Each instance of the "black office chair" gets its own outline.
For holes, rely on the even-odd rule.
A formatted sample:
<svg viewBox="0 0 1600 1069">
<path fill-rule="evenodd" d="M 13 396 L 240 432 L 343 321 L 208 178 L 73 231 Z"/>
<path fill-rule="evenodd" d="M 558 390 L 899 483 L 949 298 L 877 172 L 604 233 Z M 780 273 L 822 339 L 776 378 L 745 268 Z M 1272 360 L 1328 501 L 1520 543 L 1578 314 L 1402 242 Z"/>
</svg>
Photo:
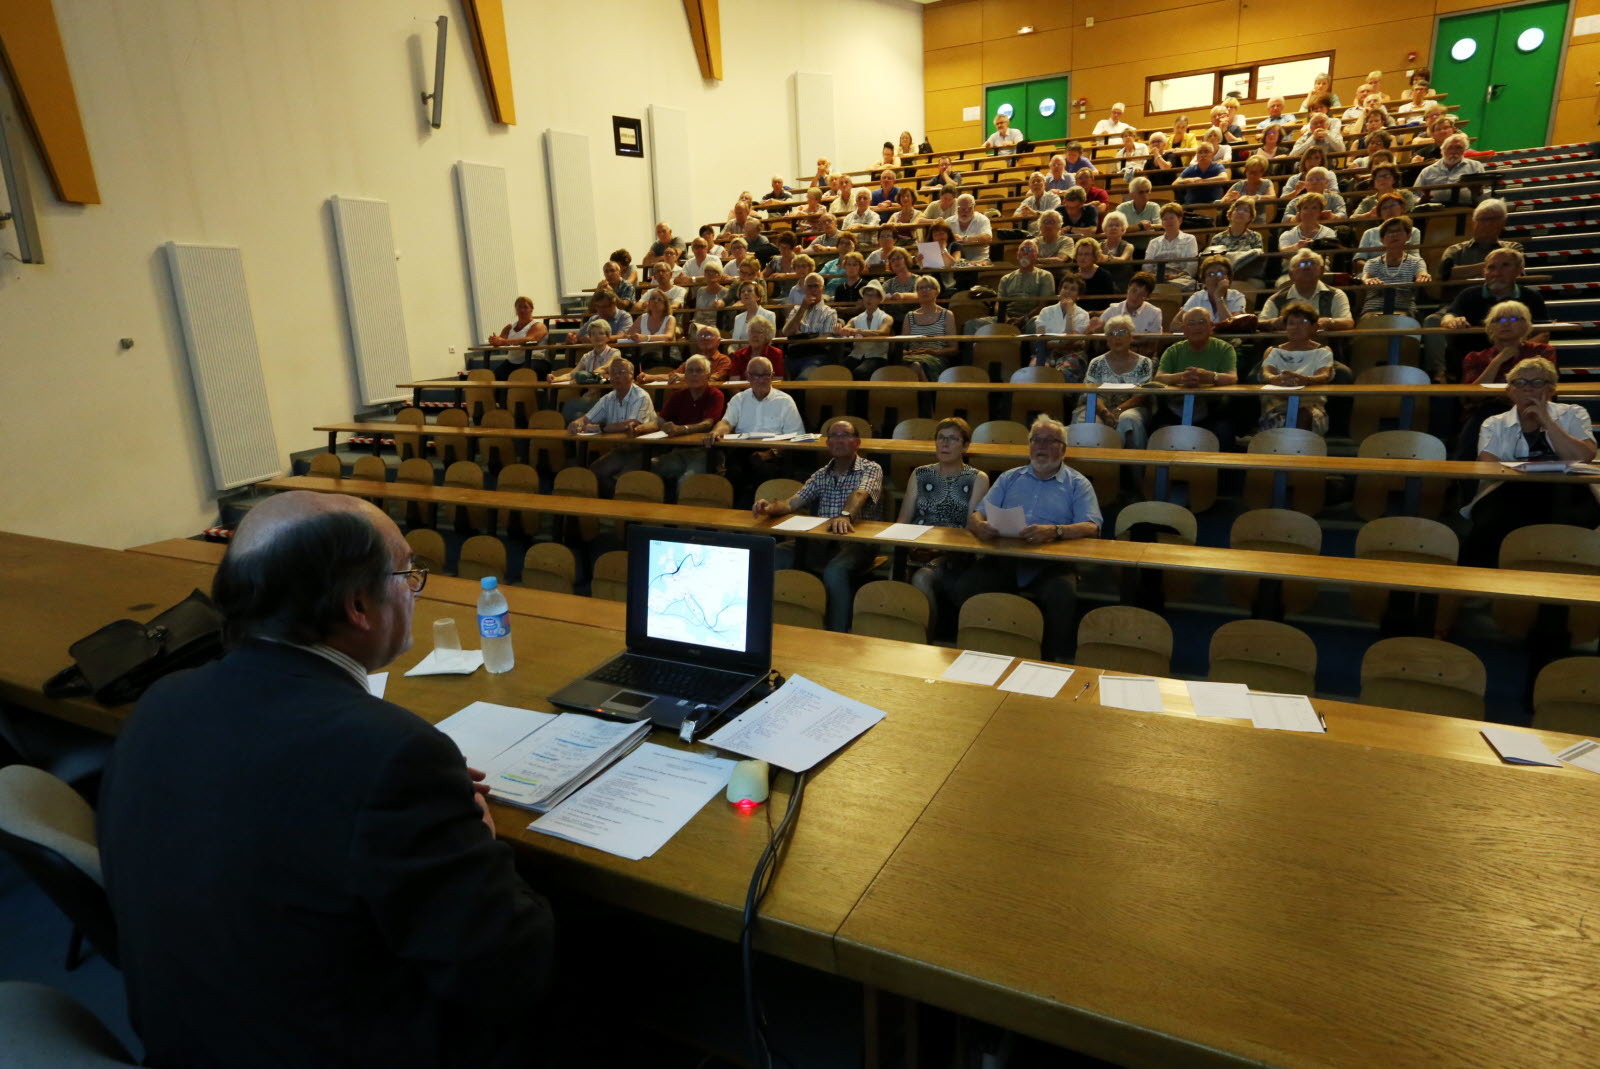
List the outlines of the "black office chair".
<svg viewBox="0 0 1600 1069">
<path fill-rule="evenodd" d="M 48 773 L 28 765 L 12 764 L 0 769 L 0 847 L 6 850 L 74 925 L 65 965 L 70 971 L 82 964 L 84 939 L 113 965 L 117 964 L 115 924 L 103 885 L 92 809 L 70 786 Z"/>
<path fill-rule="evenodd" d="M 0 1063 L 12 1069 L 118 1069 L 139 1064 L 96 1016 L 66 993 L 40 984 L 16 981 L 0 983 Z"/>
</svg>

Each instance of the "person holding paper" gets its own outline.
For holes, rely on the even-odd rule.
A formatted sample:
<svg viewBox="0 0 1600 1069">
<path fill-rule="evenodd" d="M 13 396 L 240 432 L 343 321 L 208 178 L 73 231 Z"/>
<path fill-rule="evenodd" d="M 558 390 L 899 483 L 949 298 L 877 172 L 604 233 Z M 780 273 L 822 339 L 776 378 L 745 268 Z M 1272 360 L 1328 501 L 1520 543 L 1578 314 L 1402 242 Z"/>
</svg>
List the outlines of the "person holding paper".
<svg viewBox="0 0 1600 1069">
<path fill-rule="evenodd" d="M 966 462 L 966 450 L 971 440 L 971 430 L 966 421 L 958 417 L 947 417 L 937 424 L 934 437 L 936 463 L 918 466 L 909 479 L 897 522 L 929 526 L 964 527 L 987 493 L 990 483 L 988 475 Z M 918 565 L 910 581 L 926 595 L 930 605 L 930 632 L 934 625 L 941 593 L 950 591 L 954 578 L 972 562 L 967 554 L 937 553 L 913 548 L 910 552 L 912 565 Z"/>
<path fill-rule="evenodd" d="M 831 461 L 812 475 L 798 492 L 785 501 L 756 500 L 753 506 L 753 515 L 777 518 L 806 509 L 813 509 L 815 515 L 829 517 L 826 529 L 835 534 L 852 534 L 854 521 L 879 519 L 883 486 L 882 466 L 859 455 L 860 439 L 852 423 L 841 419 L 828 426 L 826 441 Z M 841 545 L 823 569 L 823 581 L 828 594 L 827 629 L 837 631 L 849 631 L 855 577 L 871 567 L 876 549 L 871 543 L 848 543 Z"/>
<path fill-rule="evenodd" d="M 1513 407 L 1486 419 L 1480 428 L 1478 460 L 1486 462 L 1529 461 L 1592 462 L 1597 451 L 1588 411 L 1581 405 L 1555 403 L 1559 375 L 1554 364 L 1543 358 L 1529 358 L 1516 363 L 1507 374 L 1507 397 Z M 1593 529 L 1600 521 L 1600 484 L 1571 484 L 1506 481 L 1481 482 L 1476 498 L 1460 511 L 1473 524 L 1461 542 L 1461 564 L 1485 567 L 1497 566 L 1500 543 L 1513 530 L 1533 524 L 1558 523 Z"/>
<path fill-rule="evenodd" d="M 1099 537 L 1103 519 L 1090 480 L 1064 463 L 1067 434 L 1063 423 L 1041 414 L 1030 427 L 1029 464 L 1003 472 L 968 519 L 967 529 L 984 542 L 1006 534 L 1034 546 L 1056 541 Z M 1043 654 L 1047 660 L 1064 661 L 1071 653 L 1076 622 L 1075 603 L 1076 575 L 1070 565 L 1021 561 L 1015 558 L 984 555 L 958 580 L 958 602 L 983 592 L 1023 592 L 1038 600 L 1044 612 Z M 1021 527 L 1001 527 L 1000 510 L 1021 509 Z"/>
<path fill-rule="evenodd" d="M 774 374 L 772 364 L 766 357 L 756 356 L 749 360 L 745 371 L 751 387 L 734 395 L 723 416 L 706 436 L 705 445 L 712 447 L 728 434 L 793 435 L 804 433 L 803 421 L 792 397 L 772 385 Z M 766 479 L 781 476 L 784 470 L 778 454 L 772 450 L 729 450 L 728 475 L 738 495 L 747 501 L 755 486 Z"/>
<path fill-rule="evenodd" d="M 553 924 L 548 903 L 519 879 L 509 846 L 497 843 L 486 803 L 455 744 L 419 716 L 370 694 L 367 675 L 388 665 L 411 645 L 413 602 L 427 580 L 398 528 L 379 508 L 353 497 L 299 492 L 277 495 L 250 509 L 216 572 L 212 590 L 230 645 L 222 659 L 160 680 L 145 694 L 123 728 L 100 792 L 98 839 L 132 1017 L 150 1064 L 255 1067 L 341 1065 L 520 1065 L 542 1042 L 537 1006 L 553 968 Z"/>
</svg>

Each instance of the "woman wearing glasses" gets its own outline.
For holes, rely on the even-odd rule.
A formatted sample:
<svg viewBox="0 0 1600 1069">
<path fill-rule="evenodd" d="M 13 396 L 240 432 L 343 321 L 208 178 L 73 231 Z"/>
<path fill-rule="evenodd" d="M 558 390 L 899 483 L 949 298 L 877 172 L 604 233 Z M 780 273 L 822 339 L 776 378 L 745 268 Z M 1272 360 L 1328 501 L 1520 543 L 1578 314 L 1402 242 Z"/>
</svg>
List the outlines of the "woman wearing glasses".
<svg viewBox="0 0 1600 1069">
<path fill-rule="evenodd" d="M 971 432 L 966 420 L 949 416 L 936 425 L 934 440 L 936 462 L 916 467 L 908 482 L 898 520 L 903 523 L 964 528 L 970 515 L 980 504 L 989 487 L 989 475 L 966 463 L 965 453 L 971 439 Z M 941 593 L 948 590 L 950 581 L 972 562 L 967 554 L 936 553 L 913 549 L 911 563 L 920 564 L 910 581 L 928 597 L 930 608 L 930 631 L 937 616 Z"/>
<path fill-rule="evenodd" d="M 1528 307 L 1520 301 L 1507 300 L 1496 303 L 1490 310 L 1484 324 L 1489 346 L 1467 354 L 1462 358 L 1462 384 L 1493 384 L 1507 381 L 1506 371 L 1526 359 L 1541 358 L 1557 364 L 1557 353 L 1551 346 L 1528 341 L 1532 319 Z M 1487 401 L 1469 401 L 1464 403 L 1464 423 L 1457 454 L 1465 460 L 1475 457 L 1478 432 L 1485 420 L 1495 412 L 1505 410 L 1506 404 L 1497 397 Z"/>
<path fill-rule="evenodd" d="M 1109 351 L 1094 358 L 1089 365 L 1083 381 L 1092 384 L 1144 385 L 1152 378 L 1156 367 L 1151 360 L 1132 349 L 1135 324 L 1131 316 L 1119 315 L 1108 319 L 1104 328 Z M 1118 391 L 1097 395 L 1094 411 L 1099 421 L 1116 429 L 1127 448 L 1144 448 L 1147 440 L 1146 419 L 1147 397 L 1137 392 Z M 1086 397 L 1074 411 L 1073 422 L 1078 423 L 1092 421 Z"/>
<path fill-rule="evenodd" d="M 1507 398 L 1512 407 L 1485 419 L 1478 433 L 1478 459 L 1485 462 L 1548 461 L 1583 463 L 1594 460 L 1596 447 L 1588 411 L 1580 405 L 1556 403 L 1558 373 L 1552 361 L 1537 357 L 1516 362 L 1507 374 Z M 1501 542 L 1513 530 L 1533 524 L 1556 523 L 1592 528 L 1600 523 L 1599 484 L 1524 482 L 1514 480 L 1483 482 L 1475 499 L 1461 511 L 1472 523 L 1462 543 L 1462 564 L 1495 567 Z"/>
</svg>

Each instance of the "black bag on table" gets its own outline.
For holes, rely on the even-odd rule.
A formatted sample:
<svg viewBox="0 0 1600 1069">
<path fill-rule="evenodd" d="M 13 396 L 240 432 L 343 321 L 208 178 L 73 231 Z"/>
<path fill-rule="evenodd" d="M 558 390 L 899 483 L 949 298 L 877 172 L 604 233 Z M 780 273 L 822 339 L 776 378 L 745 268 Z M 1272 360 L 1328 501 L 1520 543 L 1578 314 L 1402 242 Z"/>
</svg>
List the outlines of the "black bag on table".
<svg viewBox="0 0 1600 1069">
<path fill-rule="evenodd" d="M 109 706 L 136 701 L 153 682 L 169 673 L 203 664 L 223 654 L 223 620 L 210 598 L 196 588 L 187 598 L 143 624 L 129 618 L 115 621 L 73 643 L 69 648 L 74 663 L 43 684 L 44 695 L 55 699 L 88 695 Z"/>
</svg>

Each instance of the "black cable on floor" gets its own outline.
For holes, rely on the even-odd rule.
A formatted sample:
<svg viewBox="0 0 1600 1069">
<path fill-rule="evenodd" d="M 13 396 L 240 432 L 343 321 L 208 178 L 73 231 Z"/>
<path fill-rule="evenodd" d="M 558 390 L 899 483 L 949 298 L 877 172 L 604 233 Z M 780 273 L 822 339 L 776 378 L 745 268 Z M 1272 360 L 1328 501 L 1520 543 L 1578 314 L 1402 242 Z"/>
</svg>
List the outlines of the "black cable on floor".
<svg viewBox="0 0 1600 1069">
<path fill-rule="evenodd" d="M 774 831 L 769 832 L 769 840 L 752 875 L 744 906 L 740 942 L 744 1004 L 747 1032 L 756 1069 L 771 1069 L 774 1053 L 767 1042 L 765 1021 L 755 987 L 753 939 L 758 912 L 778 869 L 784 845 L 791 834 L 793 823 L 800 810 L 805 786 L 805 773 L 797 773 L 785 816 Z M 779 1058 L 788 1063 L 780 1053 Z"/>
</svg>

